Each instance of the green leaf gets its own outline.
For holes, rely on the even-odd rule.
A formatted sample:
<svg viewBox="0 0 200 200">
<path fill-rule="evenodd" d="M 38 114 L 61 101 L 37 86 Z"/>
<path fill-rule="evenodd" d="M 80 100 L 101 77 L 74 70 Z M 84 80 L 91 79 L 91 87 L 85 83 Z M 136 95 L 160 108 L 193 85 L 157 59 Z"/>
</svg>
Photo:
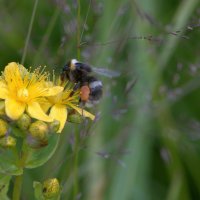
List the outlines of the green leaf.
<svg viewBox="0 0 200 200">
<path fill-rule="evenodd" d="M 0 175 L 0 199 L 3 200 L 9 200 L 8 195 L 7 197 L 8 188 L 9 190 L 9 185 L 11 177 L 12 176 L 5 175 L 7 176 L 3 175 Z"/>
<path fill-rule="evenodd" d="M 34 192 L 36 200 L 45 200 L 44 196 L 43 198 L 42 189 L 42 184 L 40 182 L 36 182 L 36 180 L 33 184 L 34 190 Z"/>
<path fill-rule="evenodd" d="M 19 175 L 23 173 L 23 171 L 21 167 L 19 167 L 19 156 L 18 156 L 16 148 L 0 148 L 0 173 L 4 174 L 15 175 Z"/>
<path fill-rule="evenodd" d="M 48 141 L 48 145 L 44 147 L 42 147 L 38 149 L 34 149 L 28 146 L 26 146 L 27 157 L 26 159 L 25 168 L 34 168 L 38 167 L 42 165 L 50 159 L 54 153 L 57 147 L 59 141 L 60 135 L 58 134 L 52 134 Z"/>
</svg>

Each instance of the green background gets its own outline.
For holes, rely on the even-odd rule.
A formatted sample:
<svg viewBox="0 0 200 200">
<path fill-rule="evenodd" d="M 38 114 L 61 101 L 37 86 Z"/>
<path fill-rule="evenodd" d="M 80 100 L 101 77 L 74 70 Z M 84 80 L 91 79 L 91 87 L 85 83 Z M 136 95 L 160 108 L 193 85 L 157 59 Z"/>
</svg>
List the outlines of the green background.
<svg viewBox="0 0 200 200">
<path fill-rule="evenodd" d="M 37 6 L 24 63 L 26 67 L 34 67 L 46 65 L 48 70 L 54 70 L 59 75 L 63 65 L 70 59 L 77 57 L 80 50 L 80 60 L 97 67 L 103 67 L 121 72 L 120 77 L 112 79 L 100 77 L 104 85 L 104 95 L 99 106 L 90 110 L 98 116 L 95 123 L 84 123 L 80 125 L 68 123 L 61 136 L 60 145 L 53 157 L 43 166 L 33 170 L 25 170 L 22 191 L 22 199 L 33 199 L 33 181 L 43 181 L 48 178 L 57 177 L 62 187 L 62 199 L 76 199 L 76 195 L 85 200 L 155 200 L 166 199 L 171 200 L 200 199 L 200 103 L 200 29 L 199 25 L 200 13 L 200 4 L 198 0 L 113 0 L 80 0 L 80 18 L 78 14 L 78 1 L 62 0 L 39 0 Z M 16 0 L 10 1 L 0 0 L 0 40 L 1 55 L 0 64 L 2 70 L 11 60 L 21 63 L 35 0 Z M 74 177 L 76 158 L 78 158 L 78 174 L 74 184 Z M 78 148 L 74 147 L 74 134 L 78 134 Z M 12 183 L 9 192 L 12 193 Z M 73 152 L 75 148 L 78 156 Z"/>
</svg>

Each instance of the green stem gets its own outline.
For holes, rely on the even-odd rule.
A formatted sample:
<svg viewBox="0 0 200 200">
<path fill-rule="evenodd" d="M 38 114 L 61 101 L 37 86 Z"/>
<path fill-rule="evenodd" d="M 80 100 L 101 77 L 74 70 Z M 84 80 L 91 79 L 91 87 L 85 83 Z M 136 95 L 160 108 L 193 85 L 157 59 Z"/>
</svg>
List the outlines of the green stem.
<svg viewBox="0 0 200 200">
<path fill-rule="evenodd" d="M 194 11 L 194 9 L 198 6 L 199 2 L 198 0 L 192 0 L 190 1 L 182 1 L 174 17 L 173 21 L 172 21 L 174 25 L 173 29 L 175 30 L 179 30 L 186 26 L 188 22 L 188 20 L 191 16 L 191 15 Z M 160 66 L 160 69 L 163 70 L 166 68 L 168 63 L 176 48 L 176 47 L 181 40 L 180 41 L 180 37 L 173 37 L 169 36 L 166 40 L 165 44 L 162 49 L 160 56 L 158 58 L 158 62 L 159 62 L 158 66 Z M 182 33 L 183 35 L 183 32 Z"/>
<path fill-rule="evenodd" d="M 20 175 L 15 177 L 14 185 L 13 196 L 12 200 L 20 200 L 20 196 L 21 192 L 22 182 L 23 174 Z"/>
<path fill-rule="evenodd" d="M 51 18 L 45 33 L 44 35 L 41 43 L 36 54 L 36 55 L 33 60 L 35 61 L 32 63 L 37 64 L 38 60 L 42 57 L 42 51 L 43 53 L 46 47 L 47 49 L 47 44 L 51 35 L 52 32 L 55 27 L 57 19 L 58 19 L 60 12 L 60 11 L 59 7 L 57 7 L 54 12 Z"/>
<path fill-rule="evenodd" d="M 78 194 L 78 187 L 79 189 L 78 180 L 78 159 L 79 143 L 79 137 L 78 132 L 79 134 L 78 128 L 75 133 L 75 137 L 74 152 L 73 170 L 74 179 L 73 184 L 73 199 L 77 199 L 76 198 Z M 80 57 L 80 36 L 81 38 L 80 29 L 80 16 L 81 18 L 80 13 L 81 9 L 80 0 L 77 0 L 78 4 L 77 15 L 77 58 L 79 61 Z"/>
<path fill-rule="evenodd" d="M 22 187 L 23 173 L 22 174 L 15 177 L 14 185 L 13 194 L 12 200 L 20 200 L 21 190 Z M 26 143 L 24 139 L 23 142 L 21 152 L 21 157 L 19 161 L 19 165 L 23 170 L 25 165 L 25 164 L 28 154 L 26 147 Z"/>
<path fill-rule="evenodd" d="M 81 38 L 80 31 L 80 13 L 81 9 L 80 0 L 78 0 L 78 4 L 77 17 L 77 58 L 79 61 L 80 57 L 80 36 Z"/>
<path fill-rule="evenodd" d="M 30 38 L 31 33 L 34 20 L 37 7 L 38 3 L 38 0 L 35 0 L 34 7 L 32 13 L 31 20 L 29 26 L 28 33 L 26 39 L 25 46 L 24 48 L 22 57 L 21 64 L 25 64 L 24 63 L 26 57 L 28 45 Z"/>
<path fill-rule="evenodd" d="M 73 171 L 74 176 L 73 179 L 74 177 L 73 186 L 73 199 L 77 199 L 76 198 L 78 194 L 78 187 L 79 189 L 78 182 L 78 157 L 79 145 L 79 141 L 78 130 L 77 128 L 75 135 L 74 152 L 74 156 Z"/>
</svg>

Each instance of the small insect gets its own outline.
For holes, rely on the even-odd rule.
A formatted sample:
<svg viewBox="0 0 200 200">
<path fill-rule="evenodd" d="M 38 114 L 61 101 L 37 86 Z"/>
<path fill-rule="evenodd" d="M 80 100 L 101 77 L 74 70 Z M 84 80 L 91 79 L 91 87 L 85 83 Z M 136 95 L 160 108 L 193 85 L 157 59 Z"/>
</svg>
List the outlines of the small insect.
<svg viewBox="0 0 200 200">
<path fill-rule="evenodd" d="M 80 62 L 75 59 L 72 59 L 64 66 L 61 75 L 61 81 L 68 80 L 76 84 L 74 88 L 74 92 L 75 91 L 80 88 L 80 99 L 84 104 L 87 103 L 87 105 L 93 105 L 98 103 L 100 98 L 102 97 L 103 89 L 103 85 L 101 81 L 96 78 L 97 77 L 92 74 L 92 72 L 95 72 L 108 77 L 115 77 L 120 75 L 118 74 L 120 73 L 101 68 L 96 68 L 92 67 L 87 64 Z"/>
</svg>

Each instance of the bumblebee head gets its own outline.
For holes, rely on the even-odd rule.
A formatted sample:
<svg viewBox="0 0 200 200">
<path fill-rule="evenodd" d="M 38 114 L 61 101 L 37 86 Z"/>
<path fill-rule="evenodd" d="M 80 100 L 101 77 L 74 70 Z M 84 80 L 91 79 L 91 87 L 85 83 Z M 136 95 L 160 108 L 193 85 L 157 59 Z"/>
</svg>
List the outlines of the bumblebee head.
<svg viewBox="0 0 200 200">
<path fill-rule="evenodd" d="M 78 63 L 79 63 L 76 59 L 72 59 L 70 62 L 70 70 L 75 70 Z"/>
<path fill-rule="evenodd" d="M 67 63 L 63 68 L 63 72 L 68 72 L 72 71 L 76 69 L 76 63 L 79 62 L 75 59 L 73 59 L 68 62 Z"/>
<path fill-rule="evenodd" d="M 67 63 L 63 68 L 60 77 L 61 75 L 61 79 L 63 82 L 66 78 L 67 79 L 73 82 L 77 81 L 76 80 L 76 77 L 73 76 L 75 76 L 74 74 L 74 70 L 76 75 L 77 71 L 76 73 L 77 69 L 79 69 L 79 65 L 80 63 L 75 59 L 73 59 L 68 62 Z"/>
<path fill-rule="evenodd" d="M 64 72 L 68 72 L 77 70 L 79 72 L 83 72 L 88 73 L 92 71 L 90 66 L 86 64 L 82 63 L 75 59 L 71 59 L 64 67 L 63 70 Z"/>
</svg>

